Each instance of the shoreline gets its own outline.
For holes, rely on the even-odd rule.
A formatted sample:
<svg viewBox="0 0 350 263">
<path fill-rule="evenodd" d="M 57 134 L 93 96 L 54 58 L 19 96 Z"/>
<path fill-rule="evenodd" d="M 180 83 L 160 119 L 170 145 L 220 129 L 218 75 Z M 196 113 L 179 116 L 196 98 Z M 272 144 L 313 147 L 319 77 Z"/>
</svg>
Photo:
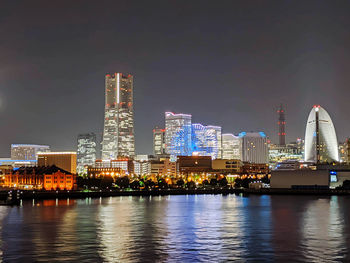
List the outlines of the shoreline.
<svg viewBox="0 0 350 263">
<path fill-rule="evenodd" d="M 274 189 L 270 188 L 256 189 L 243 189 L 226 188 L 222 189 L 162 189 L 144 190 L 120 191 L 102 190 L 85 192 L 81 191 L 29 191 L 27 190 L 19 191 L 18 199 L 26 200 L 39 199 L 68 199 L 66 198 L 74 199 L 97 198 L 102 197 L 125 196 L 148 196 L 181 195 L 194 195 L 211 194 L 218 195 L 216 194 L 226 195 L 230 194 L 257 195 L 324 195 L 328 196 L 335 195 L 350 195 L 350 190 L 328 189 Z M 4 200 L 7 198 L 9 190 L 0 190 L 0 199 Z"/>
</svg>

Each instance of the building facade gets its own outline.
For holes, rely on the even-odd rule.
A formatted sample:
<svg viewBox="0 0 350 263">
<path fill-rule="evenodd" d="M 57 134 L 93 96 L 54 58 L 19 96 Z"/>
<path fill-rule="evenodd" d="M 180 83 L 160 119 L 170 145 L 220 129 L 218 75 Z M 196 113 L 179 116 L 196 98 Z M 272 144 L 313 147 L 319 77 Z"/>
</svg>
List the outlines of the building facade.
<svg viewBox="0 0 350 263">
<path fill-rule="evenodd" d="M 222 159 L 241 159 L 241 151 L 242 153 L 241 144 L 241 140 L 239 136 L 235 136 L 234 134 L 227 133 L 229 134 L 222 134 Z"/>
<path fill-rule="evenodd" d="M 239 136 L 242 141 L 242 161 L 244 162 L 253 163 L 264 164 L 268 163 L 268 146 L 266 134 L 263 132 L 243 132 L 239 134 Z"/>
<path fill-rule="evenodd" d="M 192 116 L 188 114 L 175 114 L 171 112 L 165 112 L 165 152 L 173 157 L 180 156 L 178 155 L 188 156 L 192 154 L 191 145 L 191 120 Z"/>
<path fill-rule="evenodd" d="M 205 126 L 201 124 L 192 124 L 192 129 L 191 133 L 192 135 L 191 139 L 192 147 L 192 154 L 202 156 L 211 156 L 213 159 L 222 158 L 222 142 L 221 127 L 217 126 Z"/>
<path fill-rule="evenodd" d="M 102 159 L 106 159 L 111 160 L 116 159 L 121 156 L 126 157 L 133 157 L 135 153 L 134 124 L 133 95 L 133 75 L 126 75 L 122 73 L 115 73 L 113 74 L 107 74 L 105 78 L 105 114 L 102 147 Z"/>
<path fill-rule="evenodd" d="M 38 166 L 50 166 L 54 165 L 72 174 L 76 174 L 77 172 L 76 168 L 77 166 L 77 156 L 76 152 L 48 152 L 46 153 L 39 153 L 38 156 Z"/>
<path fill-rule="evenodd" d="M 161 129 L 157 127 L 153 129 L 153 153 L 156 155 L 161 155 L 165 154 L 165 129 Z"/>
<path fill-rule="evenodd" d="M 79 134 L 77 140 L 77 173 L 80 174 L 87 173 L 84 169 L 85 166 L 92 165 L 95 163 L 96 157 L 96 145 L 97 147 L 96 134 L 94 133 L 88 133 L 86 134 Z"/>
<path fill-rule="evenodd" d="M 37 160 L 37 156 L 38 152 L 50 152 L 50 147 L 46 145 L 42 145 L 24 144 L 12 144 L 11 147 L 11 159 L 14 160 Z"/>
<path fill-rule="evenodd" d="M 31 189 L 46 190 L 71 190 L 74 188 L 76 179 L 74 175 L 66 171 L 55 166 L 42 167 L 38 166 L 39 167 L 22 167 L 4 175 L 3 186 L 18 189 L 22 189 L 27 190 Z"/>
<path fill-rule="evenodd" d="M 338 142 L 334 126 L 332 121 L 329 115 L 325 109 L 318 105 L 315 105 L 312 109 L 309 115 L 307 122 L 305 136 L 305 161 L 308 162 L 321 163 L 338 162 L 339 160 Z"/>
</svg>

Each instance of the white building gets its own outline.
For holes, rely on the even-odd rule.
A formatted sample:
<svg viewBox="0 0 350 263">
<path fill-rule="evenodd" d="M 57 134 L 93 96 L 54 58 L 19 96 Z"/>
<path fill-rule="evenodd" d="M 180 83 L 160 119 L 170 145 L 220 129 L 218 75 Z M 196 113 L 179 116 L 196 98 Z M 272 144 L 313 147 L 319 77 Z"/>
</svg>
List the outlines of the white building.
<svg viewBox="0 0 350 263">
<path fill-rule="evenodd" d="M 79 134 L 77 140 L 77 173 L 80 174 L 87 172 L 85 170 L 84 172 L 84 167 L 90 165 L 94 165 L 96 158 L 96 145 L 97 147 L 96 138 L 96 134 L 92 133 L 88 133 L 86 134 Z"/>
<path fill-rule="evenodd" d="M 241 159 L 241 151 L 242 153 L 241 146 L 241 140 L 239 136 L 234 136 L 236 135 L 228 133 L 226 134 L 222 134 L 222 159 Z"/>
<path fill-rule="evenodd" d="M 111 75 L 107 74 L 105 78 L 105 114 L 102 147 L 102 159 L 113 160 L 121 156 L 126 157 L 133 157 L 135 153 L 134 124 L 133 101 L 133 75 L 125 75 L 121 73 L 116 73 Z"/>
<path fill-rule="evenodd" d="M 34 160 L 36 161 L 38 156 L 38 152 L 50 152 L 50 147 L 46 145 L 42 145 L 24 144 L 11 144 L 11 159 L 14 160 L 22 160 L 20 161 L 27 160 Z"/>
<path fill-rule="evenodd" d="M 305 161 L 319 163 L 339 161 L 339 157 L 338 144 L 337 138 L 334 126 L 330 117 L 326 110 L 319 106 L 315 105 L 312 109 L 309 115 L 307 122 L 305 136 Z"/>
<path fill-rule="evenodd" d="M 238 135 L 241 139 L 242 145 L 242 153 L 241 160 L 244 162 L 263 164 L 264 163 L 268 163 L 268 147 L 266 134 L 263 132 L 242 132 Z"/>
</svg>

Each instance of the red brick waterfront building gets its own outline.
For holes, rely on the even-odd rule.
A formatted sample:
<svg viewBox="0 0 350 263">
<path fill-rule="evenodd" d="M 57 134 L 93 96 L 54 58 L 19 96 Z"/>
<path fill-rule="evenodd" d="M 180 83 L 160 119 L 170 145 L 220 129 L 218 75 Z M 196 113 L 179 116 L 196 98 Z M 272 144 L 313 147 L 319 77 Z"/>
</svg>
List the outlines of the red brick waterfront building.
<svg viewBox="0 0 350 263">
<path fill-rule="evenodd" d="M 26 167 L 23 167 L 12 170 L 4 175 L 2 179 L 2 186 L 17 189 L 23 189 L 52 190 L 71 190 L 75 188 L 76 180 L 76 176 L 64 170 L 53 165 L 53 166 Z"/>
</svg>

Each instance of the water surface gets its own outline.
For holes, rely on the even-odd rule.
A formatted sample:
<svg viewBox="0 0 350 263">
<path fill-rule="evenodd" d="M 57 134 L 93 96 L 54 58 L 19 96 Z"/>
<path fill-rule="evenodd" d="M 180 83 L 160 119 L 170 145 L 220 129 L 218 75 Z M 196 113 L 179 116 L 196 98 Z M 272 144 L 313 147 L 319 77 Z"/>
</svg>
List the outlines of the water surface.
<svg viewBox="0 0 350 263">
<path fill-rule="evenodd" d="M 229 261 L 250 262 L 277 262 L 281 261 L 308 262 L 350 261 L 350 231 L 349 227 L 350 213 L 350 197 L 278 196 L 259 196 L 251 195 L 247 197 L 232 195 L 190 195 L 184 196 L 134 197 L 116 197 L 95 199 L 24 201 L 21 207 L 0 207 L 0 233 L 1 237 L 0 256 L 3 262 L 185 262 L 225 262 Z"/>
</svg>

